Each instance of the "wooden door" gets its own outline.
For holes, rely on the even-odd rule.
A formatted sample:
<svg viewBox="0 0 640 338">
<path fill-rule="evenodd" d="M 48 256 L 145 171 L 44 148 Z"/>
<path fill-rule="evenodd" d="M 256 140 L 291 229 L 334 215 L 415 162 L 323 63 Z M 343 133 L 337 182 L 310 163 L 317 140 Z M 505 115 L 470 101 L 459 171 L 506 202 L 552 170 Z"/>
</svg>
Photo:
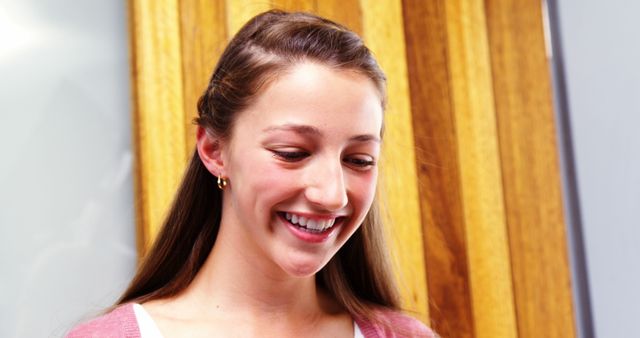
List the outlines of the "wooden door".
<svg viewBox="0 0 640 338">
<path fill-rule="evenodd" d="M 384 205 L 404 308 L 446 337 L 574 337 L 575 333 L 563 213 L 549 69 L 545 51 L 541 1 L 491 0 L 340 0 L 225 1 L 221 0 L 130 0 L 130 26 L 136 150 L 136 197 L 140 256 L 150 247 L 194 145 L 196 103 L 227 40 L 253 15 L 272 8 L 312 12 L 340 22 L 363 36 L 389 78 L 389 104 L 385 119 L 386 129 L 380 188 L 386 197 Z"/>
</svg>

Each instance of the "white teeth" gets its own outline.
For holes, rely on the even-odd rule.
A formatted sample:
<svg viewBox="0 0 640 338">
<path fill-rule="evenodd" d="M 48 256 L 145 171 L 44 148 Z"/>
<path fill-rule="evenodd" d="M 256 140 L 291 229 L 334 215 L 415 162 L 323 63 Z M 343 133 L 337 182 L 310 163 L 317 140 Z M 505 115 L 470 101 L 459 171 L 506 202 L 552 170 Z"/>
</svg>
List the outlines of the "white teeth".
<svg viewBox="0 0 640 338">
<path fill-rule="evenodd" d="M 326 220 L 324 221 L 319 223 L 319 230 L 324 230 L 330 228 L 333 221 L 334 220 Z"/>
<path fill-rule="evenodd" d="M 332 227 L 335 223 L 336 218 L 325 220 L 319 220 L 309 219 L 303 216 L 299 216 L 294 214 L 289 213 L 285 213 L 285 218 L 293 224 L 299 225 L 308 229 L 318 231 L 323 231 Z"/>
<path fill-rule="evenodd" d="M 334 225 L 335 222 L 335 218 L 334 218 L 330 220 L 325 224 L 325 228 L 328 228 Z"/>
<path fill-rule="evenodd" d="M 308 228 L 316 230 L 322 230 L 324 223 L 323 221 L 319 221 L 313 220 L 310 219 L 307 223 L 307 228 Z"/>
<path fill-rule="evenodd" d="M 317 222 L 314 220 L 311 219 L 307 221 L 307 228 L 315 230 L 318 230 L 318 222 Z"/>
</svg>

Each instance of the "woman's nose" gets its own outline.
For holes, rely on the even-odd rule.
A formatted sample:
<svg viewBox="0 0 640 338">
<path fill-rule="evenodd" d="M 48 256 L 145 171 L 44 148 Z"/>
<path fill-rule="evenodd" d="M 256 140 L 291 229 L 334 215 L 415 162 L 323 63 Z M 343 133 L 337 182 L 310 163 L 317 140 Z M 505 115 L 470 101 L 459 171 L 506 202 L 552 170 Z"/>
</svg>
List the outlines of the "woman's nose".
<svg viewBox="0 0 640 338">
<path fill-rule="evenodd" d="M 321 208 L 329 211 L 333 211 L 341 209 L 347 205 L 348 201 L 343 169 L 341 163 L 335 164 L 324 163 L 314 163 L 308 174 L 307 186 L 305 190 L 305 196 L 308 201 Z"/>
</svg>

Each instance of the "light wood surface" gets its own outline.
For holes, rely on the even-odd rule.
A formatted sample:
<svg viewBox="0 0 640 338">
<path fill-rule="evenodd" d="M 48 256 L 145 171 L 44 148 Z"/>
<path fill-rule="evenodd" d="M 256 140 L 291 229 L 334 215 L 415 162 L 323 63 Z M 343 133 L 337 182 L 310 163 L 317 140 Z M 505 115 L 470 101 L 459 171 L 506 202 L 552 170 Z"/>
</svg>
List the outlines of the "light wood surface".
<svg viewBox="0 0 640 338">
<path fill-rule="evenodd" d="M 132 68 L 133 114 L 136 154 L 136 205 L 140 256 L 150 247 L 194 146 L 196 104 L 227 41 L 251 17 L 272 7 L 292 11 L 309 11 L 340 22 L 362 36 L 388 76 L 389 103 L 385 118 L 385 138 L 380 185 L 391 241 L 404 307 L 445 337 L 574 337 L 575 333 L 561 195 L 549 72 L 545 54 L 540 1 L 528 0 L 393 0 L 385 1 L 363 0 L 261 0 L 251 1 L 209 0 L 133 0 L 129 1 Z"/>
<path fill-rule="evenodd" d="M 262 0 L 258 1 L 226 1 L 227 15 L 227 31 L 230 37 L 231 36 L 235 35 L 240 28 L 249 20 L 257 14 L 268 10 L 272 8 L 272 1 Z"/>
<path fill-rule="evenodd" d="M 316 13 L 320 15 L 343 25 L 355 32 L 361 36 L 363 36 L 363 30 L 362 7 L 365 3 L 357 0 L 324 0 L 322 1 L 317 1 L 316 6 Z"/>
<path fill-rule="evenodd" d="M 575 337 L 574 317 L 572 305 L 571 282 L 563 215 L 561 188 L 549 66 L 546 58 L 541 5 L 539 1 L 525 0 L 487 0 L 486 5 L 498 131 L 503 176 L 506 213 L 509 229 L 514 290 L 514 301 L 518 317 L 518 326 L 520 337 L 539 337 L 542 322 L 545 337 Z"/>
<path fill-rule="evenodd" d="M 405 25 L 408 31 L 406 38 L 410 46 L 407 58 L 410 70 L 414 125 L 419 156 L 421 200 L 427 247 L 427 274 L 429 281 L 432 321 L 436 330 L 444 336 L 467 337 L 513 337 L 518 335 L 513 304 L 508 241 L 503 201 L 498 142 L 495 128 L 495 115 L 483 5 L 481 1 L 405 1 Z"/>
<path fill-rule="evenodd" d="M 388 78 L 388 104 L 384 119 L 385 129 L 381 171 L 382 196 L 386 196 L 387 222 L 391 236 L 392 256 L 397 260 L 398 274 L 404 308 L 413 313 L 424 322 L 428 324 L 428 291 L 426 283 L 423 240 L 416 173 L 413 131 L 405 56 L 405 46 L 401 1 L 385 1 L 363 0 L 361 4 L 362 11 L 363 35 L 368 46 L 374 54 Z"/>
<path fill-rule="evenodd" d="M 136 154 L 136 203 L 138 231 L 138 247 L 141 255 L 145 253 L 155 238 L 182 174 L 186 160 L 185 145 L 184 104 L 183 92 L 180 26 L 177 1 L 165 0 L 130 1 L 130 26 L 131 36 L 134 139 Z"/>
<path fill-rule="evenodd" d="M 180 13 L 181 51 L 182 58 L 183 82 L 182 88 L 184 99 L 185 147 L 186 154 L 190 156 L 193 152 L 196 138 L 195 133 L 197 129 L 193 121 L 197 114 L 197 101 L 207 87 L 211 75 L 228 39 L 226 7 L 225 0 L 181 0 L 179 9 Z"/>
<path fill-rule="evenodd" d="M 306 12 L 315 12 L 317 9 L 317 5 L 318 1 L 314 0 L 269 0 L 270 8 L 283 10 L 293 12 L 301 11 Z"/>
<path fill-rule="evenodd" d="M 502 181 L 491 76 L 484 8 L 482 0 L 461 0 L 457 1 L 445 1 L 445 5 L 449 63 L 449 77 L 454 117 L 460 171 L 461 191 L 469 267 L 469 276 L 473 307 L 474 337 L 513 337 L 517 335 L 516 316 L 514 309 L 508 241 L 502 190 Z"/>
<path fill-rule="evenodd" d="M 446 30 L 446 18 L 443 1 L 415 1 L 403 1 L 405 33 L 415 140 L 422 216 L 429 297 L 430 313 L 432 327 L 444 337 L 473 337 L 474 325 L 465 232 L 461 186 L 453 103 L 451 97 Z"/>
</svg>

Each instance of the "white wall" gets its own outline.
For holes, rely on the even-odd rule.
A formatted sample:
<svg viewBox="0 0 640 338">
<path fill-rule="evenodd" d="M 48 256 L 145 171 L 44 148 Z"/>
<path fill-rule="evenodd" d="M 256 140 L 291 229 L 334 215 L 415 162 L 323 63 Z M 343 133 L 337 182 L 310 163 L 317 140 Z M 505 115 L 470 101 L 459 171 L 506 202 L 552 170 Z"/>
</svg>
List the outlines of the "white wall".
<svg viewBox="0 0 640 338">
<path fill-rule="evenodd" d="M 133 196 L 128 51 L 125 1 L 101 0 L 82 1 L 54 0 L 0 1 L 0 306 L 0 337 L 39 337 L 62 336 L 69 326 L 112 303 L 132 276 L 136 258 Z"/>
<path fill-rule="evenodd" d="M 640 2 L 636 1 L 557 0 L 560 44 L 564 68 L 565 94 L 574 154 L 577 189 L 579 196 L 579 219 L 581 219 L 586 261 L 586 265 L 595 336 L 605 338 L 638 336 L 638 321 L 640 317 L 640 19 Z"/>
</svg>

